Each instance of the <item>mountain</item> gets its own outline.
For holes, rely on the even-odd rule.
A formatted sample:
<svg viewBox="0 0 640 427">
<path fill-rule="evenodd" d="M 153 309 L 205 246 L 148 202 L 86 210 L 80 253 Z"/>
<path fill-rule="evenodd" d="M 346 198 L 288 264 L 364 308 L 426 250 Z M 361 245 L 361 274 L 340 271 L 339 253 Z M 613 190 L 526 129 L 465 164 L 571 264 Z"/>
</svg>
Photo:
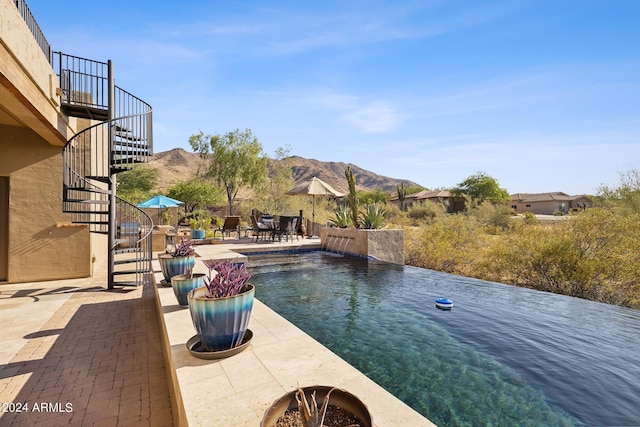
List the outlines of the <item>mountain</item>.
<svg viewBox="0 0 640 427">
<path fill-rule="evenodd" d="M 292 168 L 293 177 L 296 183 L 309 179 L 315 176 L 331 185 L 338 191 L 347 192 L 348 189 L 344 173 L 347 166 L 350 166 L 355 177 L 358 190 L 371 191 L 380 188 L 395 195 L 396 187 L 402 183 L 406 186 L 420 186 L 408 180 L 386 177 L 361 168 L 353 164 L 338 162 L 325 162 L 313 159 L 308 159 L 297 156 L 293 156 L 287 159 Z M 195 177 L 198 173 L 206 170 L 206 161 L 202 160 L 198 154 L 189 152 L 181 148 L 176 148 L 171 150 L 154 154 L 149 161 L 148 166 L 158 171 L 158 190 L 163 192 L 179 180 L 189 180 Z M 270 160 L 270 162 L 278 162 L 278 160 Z"/>
<path fill-rule="evenodd" d="M 332 186 L 337 190 L 343 192 L 348 192 L 348 187 L 345 176 L 345 169 L 349 165 L 356 179 L 356 186 L 358 190 L 371 191 L 380 188 L 389 193 L 395 194 L 397 186 L 402 183 L 406 186 L 420 186 L 409 180 L 391 178 L 377 174 L 359 167 L 357 165 L 340 162 L 327 162 L 295 156 L 288 159 L 292 167 L 292 174 L 296 183 L 310 179 L 314 176 L 326 182 Z"/>
</svg>

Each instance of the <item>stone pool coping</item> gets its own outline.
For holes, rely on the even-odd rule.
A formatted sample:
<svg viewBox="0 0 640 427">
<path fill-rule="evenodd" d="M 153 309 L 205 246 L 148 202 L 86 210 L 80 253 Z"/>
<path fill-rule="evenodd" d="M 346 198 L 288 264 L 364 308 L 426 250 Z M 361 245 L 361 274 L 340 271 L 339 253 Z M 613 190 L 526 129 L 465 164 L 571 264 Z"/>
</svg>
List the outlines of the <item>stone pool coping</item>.
<svg viewBox="0 0 640 427">
<path fill-rule="evenodd" d="M 161 285 L 162 276 L 155 256 L 154 277 L 162 344 L 171 396 L 174 426 L 258 426 L 267 408 L 278 398 L 298 386 L 329 385 L 346 389 L 360 398 L 367 405 L 376 427 L 406 426 L 410 427 L 433 426 L 434 424 L 381 387 L 338 356 L 256 299 L 249 325 L 254 334 L 251 344 L 243 352 L 224 360 L 204 360 L 193 357 L 186 348 L 186 343 L 195 333 L 188 309 L 180 308 L 171 288 Z M 288 250 L 306 250 L 319 247 L 319 240 L 303 240 L 297 242 L 264 246 L 249 243 L 245 245 L 236 243 L 198 246 L 195 272 L 206 272 L 202 259 L 247 259 L 240 251 L 264 252 Z"/>
</svg>

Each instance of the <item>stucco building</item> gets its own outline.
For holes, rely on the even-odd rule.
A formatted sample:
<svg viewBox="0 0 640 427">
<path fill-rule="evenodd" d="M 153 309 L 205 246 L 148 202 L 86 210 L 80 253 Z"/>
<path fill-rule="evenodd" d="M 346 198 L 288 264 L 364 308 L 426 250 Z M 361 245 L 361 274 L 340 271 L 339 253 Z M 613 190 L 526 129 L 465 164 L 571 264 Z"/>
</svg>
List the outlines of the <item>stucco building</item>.
<svg viewBox="0 0 640 427">
<path fill-rule="evenodd" d="M 584 210 L 592 205 L 591 201 L 586 195 L 571 196 L 562 192 L 552 192 L 548 193 L 517 193 L 511 195 L 511 202 L 510 206 L 518 213 L 528 212 L 543 215 L 566 214 L 573 210 Z"/>
<path fill-rule="evenodd" d="M 92 276 L 96 263 L 108 263 L 110 284 L 116 276 L 112 265 L 123 245 L 116 231 L 123 222 L 137 223 L 142 237 L 144 217 L 134 216 L 127 218 L 117 215 L 129 209 L 117 207 L 111 189 L 115 174 L 145 159 L 141 152 L 149 156 L 151 149 L 150 121 L 145 124 L 145 135 L 132 137 L 128 151 L 114 151 L 116 135 L 128 126 L 114 120 L 115 105 L 112 98 L 103 105 L 73 110 L 74 100 L 97 100 L 97 95 L 85 89 L 67 55 L 53 52 L 24 0 L 0 0 L 0 284 Z M 129 248 L 130 256 L 138 261 L 151 256 L 145 252 L 147 245 L 136 240 Z M 112 133 L 99 134 L 93 131 L 85 132 L 81 143 L 72 140 L 76 133 L 92 126 L 99 128 L 104 121 Z M 114 165 L 114 158 L 128 160 L 128 165 Z M 107 87 L 106 77 L 98 77 L 101 87 Z M 130 124 L 127 131 L 136 133 L 135 125 Z M 141 257 L 135 253 L 134 246 L 144 253 Z M 101 167 L 106 162 L 106 169 Z"/>
</svg>

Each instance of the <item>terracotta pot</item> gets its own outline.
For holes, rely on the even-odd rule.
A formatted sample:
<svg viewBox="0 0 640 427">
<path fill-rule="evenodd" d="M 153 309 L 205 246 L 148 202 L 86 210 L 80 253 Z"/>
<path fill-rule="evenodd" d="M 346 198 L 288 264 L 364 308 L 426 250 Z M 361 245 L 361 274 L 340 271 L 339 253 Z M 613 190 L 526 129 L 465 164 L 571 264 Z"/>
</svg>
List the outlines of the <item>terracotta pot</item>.
<svg viewBox="0 0 640 427">
<path fill-rule="evenodd" d="M 331 393 L 329 399 L 329 404 L 339 407 L 349 412 L 358 418 L 364 427 L 369 427 L 373 426 L 371 415 L 365 404 L 358 398 L 354 395 L 343 389 L 335 388 Z M 296 391 L 292 391 L 278 399 L 267 409 L 261 422 L 260 427 L 275 427 L 278 419 L 288 410 L 298 410 L 297 400 L 295 399 Z M 316 391 L 316 401 L 320 407 L 325 397 L 333 387 L 327 386 L 311 386 L 302 388 L 304 392 L 308 402 L 311 402 L 311 396 L 314 390 Z"/>
<path fill-rule="evenodd" d="M 187 266 L 193 267 L 195 264 L 195 255 L 187 257 L 174 257 L 169 254 L 158 254 L 158 260 L 166 283 L 170 283 L 173 276 L 184 274 L 186 273 Z"/>
<path fill-rule="evenodd" d="M 172 288 L 180 306 L 184 307 L 188 307 L 188 293 L 194 289 L 204 286 L 204 277 L 207 275 L 203 273 L 194 273 L 191 278 L 184 274 L 177 275 L 172 277 L 171 282 Z"/>
<path fill-rule="evenodd" d="M 204 297 L 207 291 L 206 287 L 195 289 L 188 294 L 188 303 L 193 323 L 202 344 L 208 351 L 219 351 L 231 349 L 241 344 L 247 329 L 253 305 L 255 290 L 254 285 L 246 284 L 245 291 L 235 296 L 223 298 L 208 298 Z"/>
</svg>

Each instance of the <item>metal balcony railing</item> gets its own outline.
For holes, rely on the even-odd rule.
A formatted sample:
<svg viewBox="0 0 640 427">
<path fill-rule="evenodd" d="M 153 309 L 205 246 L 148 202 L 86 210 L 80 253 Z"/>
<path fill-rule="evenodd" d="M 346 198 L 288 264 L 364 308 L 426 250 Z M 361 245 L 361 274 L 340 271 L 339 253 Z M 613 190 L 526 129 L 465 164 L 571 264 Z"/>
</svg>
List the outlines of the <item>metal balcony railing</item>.
<svg viewBox="0 0 640 427">
<path fill-rule="evenodd" d="M 39 46 L 45 55 L 51 65 L 53 61 L 52 50 L 50 45 L 40 28 L 27 5 L 25 0 L 13 0 L 27 26 L 30 30 Z"/>
</svg>

